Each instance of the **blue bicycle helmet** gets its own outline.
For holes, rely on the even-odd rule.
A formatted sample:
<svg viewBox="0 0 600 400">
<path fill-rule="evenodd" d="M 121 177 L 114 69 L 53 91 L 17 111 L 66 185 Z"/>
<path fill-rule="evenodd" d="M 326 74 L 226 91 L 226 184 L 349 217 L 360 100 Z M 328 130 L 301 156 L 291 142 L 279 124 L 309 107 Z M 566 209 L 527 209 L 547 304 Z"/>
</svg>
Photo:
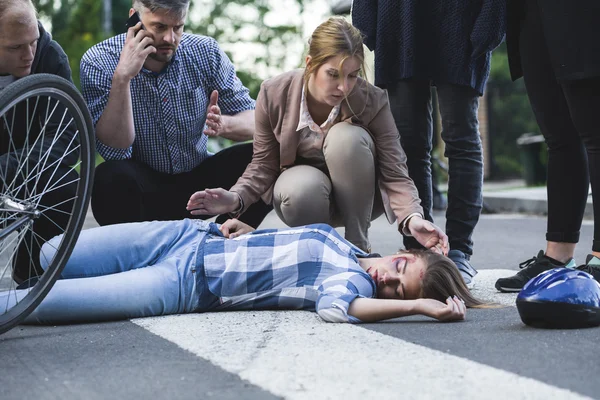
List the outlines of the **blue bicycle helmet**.
<svg viewBox="0 0 600 400">
<path fill-rule="evenodd" d="M 600 284 L 589 274 L 580 270 L 567 268 L 556 268 L 540 274 L 528 282 L 517 296 L 516 305 L 522 321 L 527 325 L 543 328 L 579 328 L 596 326 L 600 325 Z"/>
</svg>

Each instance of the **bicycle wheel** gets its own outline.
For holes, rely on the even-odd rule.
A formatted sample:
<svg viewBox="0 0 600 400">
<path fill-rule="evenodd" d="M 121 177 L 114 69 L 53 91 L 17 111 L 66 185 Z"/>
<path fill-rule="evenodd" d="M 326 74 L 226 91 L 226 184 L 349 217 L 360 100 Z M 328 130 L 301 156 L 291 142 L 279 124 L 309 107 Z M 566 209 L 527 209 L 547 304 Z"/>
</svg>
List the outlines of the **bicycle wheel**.
<svg viewBox="0 0 600 400">
<path fill-rule="evenodd" d="M 35 74 L 18 80 L 0 92 L 0 177 L 2 181 L 0 193 L 0 335 L 23 320 L 43 299 L 59 276 L 71 253 L 84 222 L 90 197 L 95 163 L 95 152 L 93 126 L 84 100 L 72 83 L 58 76 L 46 74 Z M 60 240 L 47 243 L 51 238 L 62 234 Z"/>
</svg>

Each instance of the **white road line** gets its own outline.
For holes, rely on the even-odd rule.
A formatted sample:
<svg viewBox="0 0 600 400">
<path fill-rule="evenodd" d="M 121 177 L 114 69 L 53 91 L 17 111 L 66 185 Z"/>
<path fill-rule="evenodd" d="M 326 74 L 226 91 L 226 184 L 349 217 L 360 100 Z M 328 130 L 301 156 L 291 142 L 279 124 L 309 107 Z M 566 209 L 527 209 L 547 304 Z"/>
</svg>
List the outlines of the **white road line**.
<svg viewBox="0 0 600 400">
<path fill-rule="evenodd" d="M 356 399 L 387 398 L 424 399 L 496 399 L 512 398 L 519 399 L 587 399 L 581 395 L 505 371 L 352 325 L 323 323 L 315 313 L 294 311 L 278 312 L 260 311 L 196 314 L 134 320 L 133 322 L 251 383 L 285 399 Z M 511 271 L 480 271 L 480 282 Z M 514 295 L 503 295 L 511 297 L 514 305 Z"/>
<path fill-rule="evenodd" d="M 359 399 L 382 398 L 427 399 L 496 399 L 546 399 L 550 398 L 573 399 L 586 398 L 572 392 L 492 367 L 348 324 L 329 324 L 322 322 L 314 313 L 293 311 L 287 312 L 261 312 L 214 313 L 135 320 L 137 324 L 257 386 L 287 399 Z"/>
<path fill-rule="evenodd" d="M 515 306 L 515 304 L 517 293 L 500 293 L 494 288 L 495 283 L 498 278 L 511 276 L 515 274 L 516 270 L 500 269 L 493 270 L 479 270 L 477 275 L 475 277 L 475 286 L 472 291 L 472 294 L 478 298 L 485 301 L 500 304 L 506 306 Z"/>
</svg>

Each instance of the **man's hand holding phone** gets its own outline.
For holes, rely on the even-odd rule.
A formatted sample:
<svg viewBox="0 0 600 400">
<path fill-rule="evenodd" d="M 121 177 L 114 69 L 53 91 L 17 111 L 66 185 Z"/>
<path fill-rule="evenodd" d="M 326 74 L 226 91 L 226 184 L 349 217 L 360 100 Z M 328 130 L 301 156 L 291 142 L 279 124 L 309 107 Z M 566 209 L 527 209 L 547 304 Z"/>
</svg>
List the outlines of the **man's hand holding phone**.
<svg viewBox="0 0 600 400">
<path fill-rule="evenodd" d="M 142 68 L 147 58 L 151 54 L 156 53 L 157 49 L 153 46 L 154 42 L 151 34 L 144 29 L 142 23 L 139 19 L 139 14 L 136 20 L 133 19 L 138 13 L 134 13 L 127 22 L 127 26 L 130 26 L 127 31 L 125 43 L 120 56 L 120 59 L 115 71 L 115 78 L 120 78 L 129 81 L 135 77 Z M 137 20 L 138 22 L 132 25 Z"/>
</svg>

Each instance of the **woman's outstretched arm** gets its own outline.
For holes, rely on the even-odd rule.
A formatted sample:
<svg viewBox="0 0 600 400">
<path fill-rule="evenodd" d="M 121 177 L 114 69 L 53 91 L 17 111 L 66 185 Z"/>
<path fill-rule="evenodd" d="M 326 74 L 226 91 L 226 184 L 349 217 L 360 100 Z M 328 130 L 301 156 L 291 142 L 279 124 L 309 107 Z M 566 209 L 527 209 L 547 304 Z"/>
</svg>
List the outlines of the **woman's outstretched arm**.
<svg viewBox="0 0 600 400">
<path fill-rule="evenodd" d="M 401 300 L 396 300 L 369 298 L 357 298 L 352 301 L 347 313 L 363 322 L 373 322 L 412 315 L 423 315 L 431 317 L 441 321 L 455 321 L 464 320 L 466 315 L 466 307 L 462 301 L 455 296 L 446 300 L 446 303 L 431 299 Z"/>
<path fill-rule="evenodd" d="M 456 321 L 465 319 L 466 307 L 462 300 L 455 296 L 447 299 L 445 303 L 433 299 L 425 298 L 410 300 L 379 299 L 371 297 L 375 294 L 375 284 L 367 275 L 353 272 L 347 272 L 332 276 L 326 279 L 318 289 L 321 293 L 316 303 L 316 311 L 325 322 L 348 322 L 352 323 L 373 322 L 412 315 L 425 315 L 441 321 Z"/>
</svg>

